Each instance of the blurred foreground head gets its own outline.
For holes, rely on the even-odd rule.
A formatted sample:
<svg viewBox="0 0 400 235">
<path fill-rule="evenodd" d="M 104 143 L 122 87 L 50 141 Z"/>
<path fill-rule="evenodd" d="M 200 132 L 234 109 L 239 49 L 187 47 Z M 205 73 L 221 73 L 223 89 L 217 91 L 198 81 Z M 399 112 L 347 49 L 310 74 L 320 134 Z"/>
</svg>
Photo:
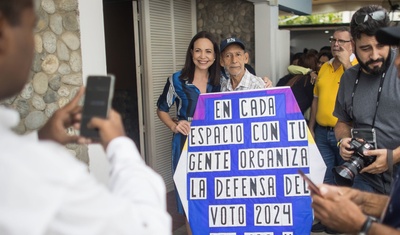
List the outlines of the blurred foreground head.
<svg viewBox="0 0 400 235">
<path fill-rule="evenodd" d="M 31 66 L 33 57 L 34 40 L 33 39 L 33 30 L 36 24 L 36 17 L 34 9 L 34 4 L 33 0 L 0 0 L 0 100 L 10 97 L 19 93 L 23 88 L 27 81 Z"/>
</svg>

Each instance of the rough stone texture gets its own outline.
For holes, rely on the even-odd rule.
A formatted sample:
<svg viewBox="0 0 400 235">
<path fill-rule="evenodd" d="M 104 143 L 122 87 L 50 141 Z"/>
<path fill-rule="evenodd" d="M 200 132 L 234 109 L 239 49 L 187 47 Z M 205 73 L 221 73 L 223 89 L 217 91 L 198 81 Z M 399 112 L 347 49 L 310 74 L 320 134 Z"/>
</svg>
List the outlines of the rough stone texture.
<svg viewBox="0 0 400 235">
<path fill-rule="evenodd" d="M 76 50 L 80 48 L 80 42 L 79 37 L 75 34 L 71 32 L 65 32 L 65 33 L 61 35 L 62 39 L 68 47 L 68 48 L 72 50 Z"/>
<path fill-rule="evenodd" d="M 29 84 L 26 84 L 20 95 L 21 95 L 21 97 L 25 99 L 29 99 L 32 98 L 34 91 L 34 89 L 32 83 L 27 83 Z"/>
<path fill-rule="evenodd" d="M 38 95 L 35 95 L 32 100 L 32 104 L 35 109 L 36 107 L 36 109 L 41 111 L 45 110 L 46 106 L 46 105 L 42 97 Z"/>
<path fill-rule="evenodd" d="M 28 84 L 24 88 L 21 93 L 1 102 L 0 103 L 15 109 L 19 112 L 21 119 L 20 123 L 13 130 L 19 134 L 23 134 L 39 128 L 53 115 L 55 111 L 69 102 L 83 84 L 81 71 L 82 69 L 81 48 L 80 41 L 78 0 L 38 0 L 39 4 L 35 4 L 38 17 L 38 21 L 34 33 L 34 48 L 35 52 Z M 79 159 L 86 163 L 89 162 L 87 145 L 69 145 L 65 147 Z M 68 133 L 75 133 L 74 131 L 68 130 Z"/>
<path fill-rule="evenodd" d="M 76 0 L 55 0 L 56 8 L 62 12 L 74 11 L 75 10 L 78 8 L 78 1 Z"/>
<path fill-rule="evenodd" d="M 41 36 L 37 34 L 35 34 L 34 38 L 35 46 L 34 46 L 36 54 L 37 53 L 42 53 L 43 51 L 43 42 Z"/>
<path fill-rule="evenodd" d="M 71 73 L 71 69 L 69 65 L 65 63 L 62 63 L 59 67 L 58 72 L 63 75 L 66 75 Z"/>
<path fill-rule="evenodd" d="M 71 89 L 70 92 L 69 99 L 72 100 L 76 95 L 79 91 L 80 89 L 80 87 L 75 87 Z M 82 97 L 79 103 L 81 104 L 79 105 L 83 105 L 83 99 Z"/>
<path fill-rule="evenodd" d="M 63 21 L 63 25 L 65 29 L 71 31 L 75 31 L 79 30 L 79 24 L 77 15 L 73 12 L 72 12 L 65 14 Z"/>
<path fill-rule="evenodd" d="M 48 88 L 48 77 L 45 73 L 41 72 L 40 72 L 36 74 L 35 73 L 33 80 L 33 87 L 35 92 L 39 94 L 45 94 Z"/>
<path fill-rule="evenodd" d="M 61 87 L 60 88 L 57 93 L 62 97 L 68 97 L 70 93 L 70 90 L 67 88 L 69 87 L 63 86 Z"/>
<path fill-rule="evenodd" d="M 254 67 L 254 24 L 254 4 L 244 0 L 196 0 L 197 8 L 197 31 L 201 31 L 203 30 L 208 31 L 214 34 L 218 42 L 228 37 L 239 37 L 246 45 L 246 49 L 250 55 L 250 63 Z"/>
<path fill-rule="evenodd" d="M 82 74 L 78 73 L 74 74 L 72 74 L 63 76 L 61 80 L 64 83 L 69 85 L 82 86 Z"/>
<path fill-rule="evenodd" d="M 55 55 L 51 54 L 47 55 L 41 65 L 43 71 L 47 73 L 47 74 L 51 74 L 55 73 L 58 69 L 59 65 L 59 61 L 57 57 Z"/>
<path fill-rule="evenodd" d="M 57 39 L 55 34 L 54 33 L 50 31 L 46 31 L 43 35 L 43 45 L 46 51 L 46 52 L 50 53 L 54 53 L 55 52 L 57 47 L 56 48 L 56 43 Z"/>
<path fill-rule="evenodd" d="M 55 13 L 56 9 L 55 10 L 55 5 L 53 0 L 42 0 L 41 5 L 44 10 L 45 11 L 49 14 L 51 14 Z"/>
<path fill-rule="evenodd" d="M 32 71 L 34 72 L 38 72 L 42 71 L 41 65 L 42 61 L 42 54 L 36 53 L 34 53 L 34 57 L 32 67 Z"/>
<path fill-rule="evenodd" d="M 52 104 L 48 104 L 46 109 L 45 110 L 45 114 L 48 118 L 52 116 L 53 115 L 55 111 L 59 109 L 59 107 L 57 103 L 50 103 Z"/>
<path fill-rule="evenodd" d="M 54 77 L 50 79 L 49 83 L 49 87 L 53 90 L 56 91 L 60 88 L 62 84 L 61 83 L 61 76 L 59 75 L 58 75 L 54 76 Z"/>
<path fill-rule="evenodd" d="M 44 113 L 40 111 L 34 111 L 30 113 L 29 114 L 25 119 L 25 125 L 27 129 L 32 130 L 36 130 L 43 126 L 47 120 L 47 119 Z"/>
<path fill-rule="evenodd" d="M 72 70 L 72 71 L 76 72 L 80 72 L 82 69 L 82 63 L 81 54 L 75 51 L 74 50 L 71 54 L 70 59 L 70 66 Z"/>
<path fill-rule="evenodd" d="M 57 55 L 60 61 L 69 61 L 70 57 L 70 53 L 68 47 L 61 41 L 57 41 Z"/>
<path fill-rule="evenodd" d="M 54 91 L 50 89 L 48 89 L 48 90 L 44 96 L 43 99 L 47 104 L 55 102 L 59 99 L 59 96 L 56 91 Z"/>
<path fill-rule="evenodd" d="M 21 135 L 25 133 L 26 133 L 26 128 L 23 122 L 21 120 L 18 125 L 12 129 L 18 134 L 22 134 Z"/>
<path fill-rule="evenodd" d="M 87 164 L 89 164 L 89 162 L 88 147 L 85 145 L 81 145 L 80 148 L 79 148 L 75 150 L 77 158 L 83 162 Z"/>
<path fill-rule="evenodd" d="M 16 108 L 19 113 L 21 118 L 23 118 L 27 117 L 30 111 L 30 107 L 28 101 L 23 99 L 18 99 L 15 104 L 16 104 Z"/>
<path fill-rule="evenodd" d="M 70 100 L 68 98 L 62 97 L 58 100 L 58 103 L 59 107 L 63 107 L 67 104 L 68 104 Z"/>
<path fill-rule="evenodd" d="M 18 96 L 14 96 L 12 97 L 11 97 L 7 99 L 6 98 L 3 102 L 4 105 L 8 107 L 9 106 L 13 104 L 17 97 Z"/>
<path fill-rule="evenodd" d="M 63 21 L 61 14 L 55 14 L 50 17 L 50 27 L 53 32 L 58 35 L 62 34 L 63 30 L 62 20 Z"/>
<path fill-rule="evenodd" d="M 44 9 L 40 9 L 37 12 L 38 21 L 36 27 L 34 31 L 36 32 L 40 32 L 48 27 L 49 23 L 49 17 L 48 13 L 43 10 Z"/>
</svg>

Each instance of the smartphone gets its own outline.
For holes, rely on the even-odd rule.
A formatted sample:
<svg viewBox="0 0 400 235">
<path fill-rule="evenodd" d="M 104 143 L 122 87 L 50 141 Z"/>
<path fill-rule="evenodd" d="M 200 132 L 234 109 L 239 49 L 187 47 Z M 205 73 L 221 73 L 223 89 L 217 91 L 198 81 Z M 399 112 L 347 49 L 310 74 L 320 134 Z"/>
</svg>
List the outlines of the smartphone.
<svg viewBox="0 0 400 235">
<path fill-rule="evenodd" d="M 98 129 L 89 129 L 87 126 L 92 117 L 107 118 L 111 105 L 114 89 L 115 77 L 112 75 L 107 75 L 105 76 L 88 76 L 87 81 L 85 92 L 85 96 L 84 100 L 80 130 L 80 135 L 93 140 L 97 142 L 100 138 L 99 134 Z"/>
<path fill-rule="evenodd" d="M 310 190 L 311 190 L 313 194 L 314 193 L 320 196 L 322 196 L 322 194 L 320 192 L 319 188 L 313 183 L 309 177 L 307 177 L 305 173 L 300 169 L 299 168 L 298 172 L 302 177 L 308 185 Z"/>
</svg>

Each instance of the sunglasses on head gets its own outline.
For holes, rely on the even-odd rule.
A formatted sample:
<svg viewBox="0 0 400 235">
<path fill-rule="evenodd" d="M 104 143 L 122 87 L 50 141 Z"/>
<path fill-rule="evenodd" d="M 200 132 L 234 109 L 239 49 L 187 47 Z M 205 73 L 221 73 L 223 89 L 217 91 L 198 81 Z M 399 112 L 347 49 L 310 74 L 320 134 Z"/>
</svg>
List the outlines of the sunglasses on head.
<svg viewBox="0 0 400 235">
<path fill-rule="evenodd" d="M 376 11 L 371 13 L 363 13 L 357 16 L 356 16 L 355 20 L 356 24 L 360 25 L 361 24 L 367 22 L 369 18 L 373 19 L 373 20 L 377 21 L 385 19 L 387 13 L 381 10 L 380 11 Z"/>
</svg>

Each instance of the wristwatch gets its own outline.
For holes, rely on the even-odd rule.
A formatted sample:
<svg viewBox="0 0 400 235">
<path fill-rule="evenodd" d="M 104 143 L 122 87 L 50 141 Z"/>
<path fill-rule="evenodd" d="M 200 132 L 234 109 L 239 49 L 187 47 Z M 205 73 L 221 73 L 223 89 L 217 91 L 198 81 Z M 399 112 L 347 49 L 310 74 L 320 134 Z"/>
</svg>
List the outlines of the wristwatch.
<svg viewBox="0 0 400 235">
<path fill-rule="evenodd" d="M 359 231 L 358 235 L 367 235 L 372 225 L 372 223 L 376 222 L 377 220 L 374 218 L 370 216 L 367 216 L 367 218 L 363 225 L 362 226 L 360 232 Z"/>
</svg>

